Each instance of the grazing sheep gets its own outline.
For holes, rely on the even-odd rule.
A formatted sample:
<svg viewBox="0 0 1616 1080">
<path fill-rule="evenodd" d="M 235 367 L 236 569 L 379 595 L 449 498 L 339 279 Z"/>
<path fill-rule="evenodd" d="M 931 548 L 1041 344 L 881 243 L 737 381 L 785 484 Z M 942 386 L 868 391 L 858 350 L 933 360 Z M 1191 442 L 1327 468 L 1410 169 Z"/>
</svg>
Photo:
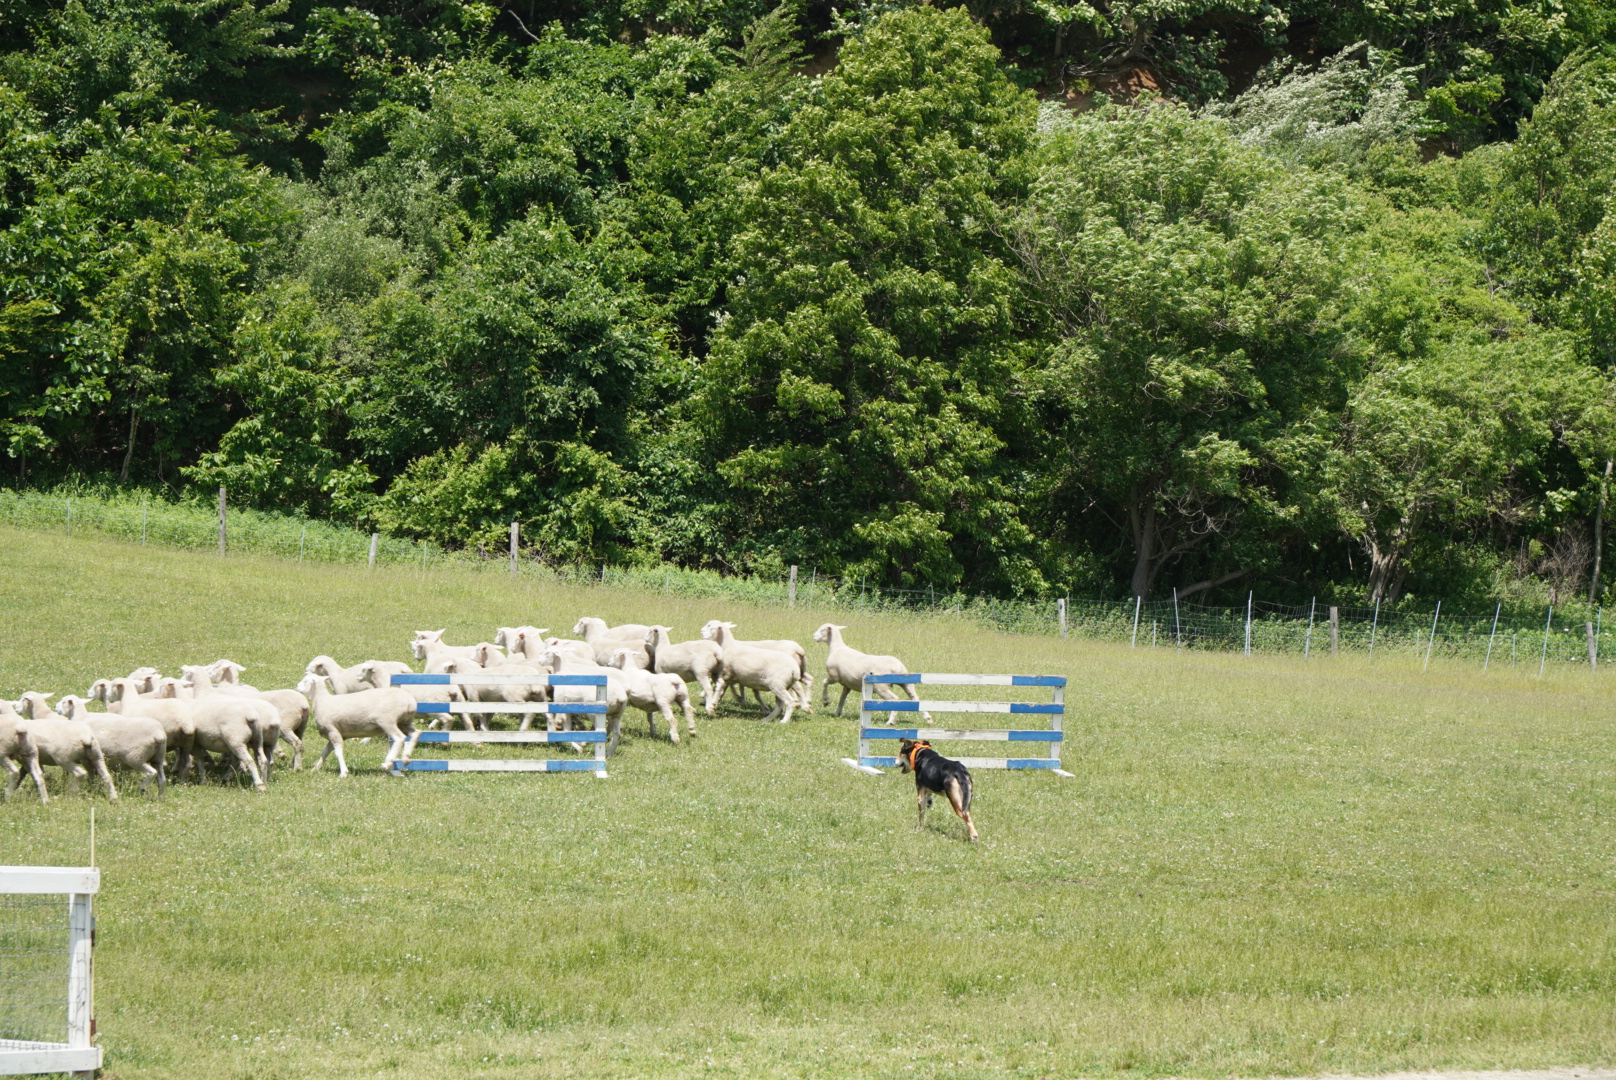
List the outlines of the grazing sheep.
<svg viewBox="0 0 1616 1080">
<path fill-rule="evenodd" d="M 802 669 L 804 686 L 800 696 L 801 706 L 804 712 L 812 713 L 811 691 L 812 679 L 807 672 L 806 652 L 799 643 L 788 639 L 756 640 L 736 640 L 736 644 L 780 652 L 797 658 Z M 702 639 L 717 641 L 718 627 L 723 626 L 733 631 L 737 624 L 714 619 L 705 624 L 699 632 Z M 745 703 L 745 688 L 737 686 L 740 703 Z M 763 701 L 754 688 L 754 695 L 761 707 Z"/>
<path fill-rule="evenodd" d="M 615 627 L 608 627 L 604 620 L 586 616 L 579 619 L 572 632 L 583 639 L 592 651 L 594 662 L 604 667 L 615 649 L 627 647 L 643 652 L 642 642 L 651 627 L 639 624 L 625 624 Z"/>
<path fill-rule="evenodd" d="M 312 769 L 320 771 L 327 757 L 335 752 L 339 767 L 339 777 L 346 778 L 349 774 L 343 751 L 344 740 L 351 737 L 386 736 L 390 745 L 382 768 L 390 770 L 415 731 L 412 721 L 417 705 L 415 698 L 402 688 L 372 689 L 345 695 L 330 693 L 326 677 L 306 675 L 297 688 L 310 698 L 315 725 L 328 743 Z"/>
<path fill-rule="evenodd" d="M 28 736 L 27 722 L 15 712 L 10 702 L 0 699 L 0 756 L 10 776 L 4 795 L 7 801 L 18 787 L 25 772 L 32 777 L 43 804 L 49 805 L 49 799 L 35 741 Z"/>
<path fill-rule="evenodd" d="M 145 794 L 152 780 L 156 779 L 159 799 L 165 795 L 167 742 L 163 726 L 155 720 L 112 713 L 92 713 L 87 710 L 88 699 L 69 695 L 60 699 L 57 710 L 69 720 L 82 722 L 88 725 L 96 737 L 106 763 L 111 767 L 139 771 L 142 775 L 139 793 Z"/>
<path fill-rule="evenodd" d="M 680 742 L 679 724 L 672 710 L 676 704 L 683 709 L 687 728 L 691 737 L 696 735 L 694 714 L 685 680 L 678 674 L 653 672 L 639 666 L 636 650 L 624 648 L 615 651 L 610 666 L 621 671 L 628 705 L 645 711 L 650 737 L 655 737 L 654 713 L 660 711 L 668 724 L 671 742 L 676 745 Z"/>
<path fill-rule="evenodd" d="M 109 713 L 152 720 L 163 726 L 167 748 L 175 752 L 175 777 L 183 777 L 189 769 L 194 747 L 195 728 L 191 702 L 172 698 L 153 698 L 138 694 L 135 681 L 127 677 L 110 681 L 103 700 Z M 92 688 L 92 696 L 99 685 L 99 681 Z"/>
<path fill-rule="evenodd" d="M 27 721 L 28 738 L 35 744 L 41 763 L 62 767 L 69 789 L 88 776 L 86 765 L 95 770 L 107 787 L 109 800 L 116 801 L 118 796 L 100 746 L 92 729 L 86 724 L 70 720 L 51 710 L 47 699 L 53 695 L 28 692 L 22 695 L 18 710 Z"/>
<path fill-rule="evenodd" d="M 714 698 L 721 698 L 727 685 L 736 684 L 758 690 L 767 690 L 774 694 L 776 701 L 774 709 L 762 718 L 767 721 L 780 714 L 782 723 L 788 722 L 799 702 L 793 688 L 805 679 L 804 663 L 784 652 L 743 645 L 736 641 L 730 632 L 730 624 L 720 622 L 714 631 L 714 639 L 721 648 L 720 675 L 714 689 Z"/>
<path fill-rule="evenodd" d="M 829 645 L 826 660 L 826 680 L 823 686 L 821 704 L 828 706 L 828 697 L 832 683 L 842 687 L 836 715 L 841 717 L 847 696 L 854 691 L 861 691 L 865 675 L 907 674 L 907 667 L 894 656 L 865 654 L 846 645 L 840 632 L 848 627 L 834 624 L 825 623 L 814 632 L 813 640 Z M 875 692 L 888 701 L 898 699 L 886 684 L 875 684 Z M 912 684 L 903 684 L 910 698 L 919 701 L 919 696 Z M 923 714 L 929 722 L 930 715 Z"/>
<path fill-rule="evenodd" d="M 670 640 L 671 627 L 653 625 L 644 638 L 644 650 L 648 660 L 647 669 L 653 672 L 678 675 L 685 680 L 695 682 L 701 687 L 703 706 L 709 715 L 713 714 L 717 701 L 713 694 L 713 687 L 721 661 L 721 649 L 714 641 L 701 639 L 672 644 Z"/>
</svg>

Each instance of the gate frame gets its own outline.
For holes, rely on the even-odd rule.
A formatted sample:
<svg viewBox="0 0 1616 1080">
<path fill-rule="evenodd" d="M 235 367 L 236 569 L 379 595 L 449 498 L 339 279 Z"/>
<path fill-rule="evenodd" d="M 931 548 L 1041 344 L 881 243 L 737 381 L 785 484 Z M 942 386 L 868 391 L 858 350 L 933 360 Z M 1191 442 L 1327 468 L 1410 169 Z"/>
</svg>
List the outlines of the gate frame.
<svg viewBox="0 0 1616 1080">
<path fill-rule="evenodd" d="M 102 1065 L 102 1048 L 94 1045 L 93 952 L 95 925 L 91 899 L 100 889 L 100 869 L 90 867 L 0 866 L 0 894 L 21 895 L 68 895 L 68 948 L 67 1043 L 0 1040 L 0 1075 L 29 1075 L 45 1073 L 69 1073 L 90 1078 Z"/>
<path fill-rule="evenodd" d="M 1004 741 L 1042 743 L 1048 748 L 1046 757 L 968 757 L 956 759 L 969 768 L 1048 771 L 1069 779 L 1074 775 L 1061 768 L 1060 745 L 1064 740 L 1063 726 L 1065 677 L 934 673 L 905 673 L 901 674 L 866 675 L 862 684 L 858 757 L 841 759 L 848 766 L 871 775 L 882 775 L 879 769 L 898 767 L 897 757 L 872 754 L 872 740 Z M 876 685 L 974 685 L 1052 688 L 1051 703 L 1002 701 L 888 700 L 875 698 Z M 1050 729 L 988 729 L 870 726 L 871 714 L 886 714 L 889 724 L 894 713 L 929 713 L 933 712 L 1029 714 L 1050 716 Z"/>
<path fill-rule="evenodd" d="M 609 677 L 602 675 L 465 674 L 401 674 L 390 677 L 391 686 L 589 686 L 596 688 L 596 702 L 573 703 L 539 702 L 417 702 L 417 714 L 477 715 L 481 714 L 594 715 L 593 731 L 453 731 L 414 731 L 393 768 L 393 776 L 409 772 L 592 772 L 599 778 L 606 778 L 607 722 L 606 686 Z M 438 744 L 469 743 L 594 744 L 594 759 L 411 759 L 417 743 Z"/>
</svg>

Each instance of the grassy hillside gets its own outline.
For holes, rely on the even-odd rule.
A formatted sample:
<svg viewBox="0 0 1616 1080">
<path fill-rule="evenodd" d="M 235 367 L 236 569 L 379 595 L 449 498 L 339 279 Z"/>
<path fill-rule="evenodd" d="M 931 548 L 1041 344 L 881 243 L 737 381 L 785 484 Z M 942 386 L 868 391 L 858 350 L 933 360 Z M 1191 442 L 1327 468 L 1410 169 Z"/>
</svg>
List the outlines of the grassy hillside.
<svg viewBox="0 0 1616 1080">
<path fill-rule="evenodd" d="M 71 796 L 44 808 L 23 797 L 0 809 L 0 862 L 82 863 L 89 806 L 96 805 L 104 891 L 99 902 L 98 1019 L 110 1077 L 994 1076 L 1255 1075 L 1616 1061 L 1616 783 L 1609 683 L 1582 672 L 1535 679 L 1474 668 L 1241 658 L 996 635 L 969 624 L 871 619 L 848 633 L 855 643 L 932 669 L 1033 671 L 1071 675 L 1068 763 L 1079 778 L 979 773 L 977 812 L 984 843 L 968 848 L 951 814 L 916 833 L 908 781 L 860 776 L 837 762 L 853 748 L 853 723 L 824 716 L 764 728 L 730 706 L 682 748 L 647 739 L 635 715 L 608 781 L 585 776 L 380 776 L 377 744 L 354 748 L 355 778 L 280 772 L 266 797 L 220 785 L 175 787 L 164 803 Z M 450 640 L 476 640 L 515 620 L 565 628 L 580 614 L 672 622 L 683 636 L 717 613 L 735 618 L 748 635 L 809 637 L 818 615 L 505 580 L 498 576 L 290 565 L 0 531 L 0 692 L 81 691 L 97 675 L 233 656 L 258 686 L 287 685 L 313 653 L 404 659 L 410 630 L 448 626 Z"/>
</svg>

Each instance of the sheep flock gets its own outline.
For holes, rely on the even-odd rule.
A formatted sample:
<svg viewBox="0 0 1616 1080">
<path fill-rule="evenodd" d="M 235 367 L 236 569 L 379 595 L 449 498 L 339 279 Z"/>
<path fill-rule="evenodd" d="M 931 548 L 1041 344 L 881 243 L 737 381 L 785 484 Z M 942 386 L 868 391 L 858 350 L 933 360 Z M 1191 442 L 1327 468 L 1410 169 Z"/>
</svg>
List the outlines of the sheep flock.
<svg viewBox="0 0 1616 1080">
<path fill-rule="evenodd" d="M 346 739 L 386 738 L 390 745 L 383 768 L 392 768 L 423 721 L 434 727 L 451 716 L 417 711 L 420 704 L 471 700 L 486 703 L 596 701 L 596 688 L 517 684 L 391 686 L 396 674 L 606 675 L 608 753 L 618 746 L 624 709 L 643 710 L 651 737 L 661 716 L 672 744 L 697 734 L 692 684 L 708 717 L 729 690 L 744 704 L 748 689 L 760 709 L 769 693 L 774 705 L 761 719 L 788 722 L 797 710 L 812 713 L 813 680 L 803 646 L 792 640 L 741 640 L 734 622 L 711 619 L 694 640 L 675 642 L 667 625 L 614 625 L 586 616 L 574 625 L 572 639 L 548 636 L 548 627 L 497 627 L 492 640 L 465 646 L 447 644 L 442 630 L 416 631 L 410 645 L 415 664 L 374 660 L 347 667 L 327 654 L 312 658 L 296 688 L 261 690 L 242 681 L 244 666 L 228 659 L 182 667 L 177 677 L 143 666 L 121 677 L 96 679 L 83 696 L 27 691 L 15 702 L 0 699 L 0 756 L 9 774 L 6 799 L 31 777 L 42 801 L 49 802 L 42 765 L 61 768 L 69 791 L 94 775 L 116 801 L 113 771 L 138 773 L 142 795 L 154 784 L 160 799 L 169 781 L 221 774 L 265 792 L 277 759 L 301 770 L 305 735 L 311 724 L 326 742 L 315 769 L 335 754 L 339 777 L 349 776 L 343 747 Z M 867 675 L 907 672 L 897 657 L 860 653 L 842 640 L 843 625 L 824 623 L 812 638 L 828 646 L 820 703 L 828 708 L 831 686 L 841 687 L 836 716 Z M 499 712 L 457 714 L 467 730 L 490 730 Z M 562 730 L 570 715 L 548 714 L 550 730 Z M 531 723 L 532 713 L 511 716 L 522 731 Z M 883 697 L 894 697 L 886 685 L 876 686 Z"/>
</svg>

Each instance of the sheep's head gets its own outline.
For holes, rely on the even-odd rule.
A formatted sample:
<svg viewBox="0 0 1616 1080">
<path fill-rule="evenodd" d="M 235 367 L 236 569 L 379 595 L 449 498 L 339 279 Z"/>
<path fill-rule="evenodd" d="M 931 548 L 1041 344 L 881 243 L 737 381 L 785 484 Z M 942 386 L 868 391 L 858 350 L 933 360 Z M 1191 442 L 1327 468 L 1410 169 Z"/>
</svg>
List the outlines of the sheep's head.
<svg viewBox="0 0 1616 1080">
<path fill-rule="evenodd" d="M 474 657 L 478 663 L 484 666 L 489 666 L 490 662 L 496 658 L 504 658 L 504 653 L 500 650 L 499 646 L 489 642 L 483 642 L 475 646 Z"/>
<path fill-rule="evenodd" d="M 614 667 L 620 669 L 627 669 L 630 665 L 631 650 L 624 648 L 613 651 L 608 662 L 608 666 Z"/>
<path fill-rule="evenodd" d="M 425 660 L 427 649 L 431 644 L 441 643 L 446 627 L 437 631 L 417 630 L 411 644 L 412 652 L 417 660 Z"/>
<path fill-rule="evenodd" d="M 66 695 L 59 699 L 56 707 L 59 714 L 71 720 L 81 720 L 88 711 L 89 699 L 73 695 Z"/>
<path fill-rule="evenodd" d="M 607 625 L 604 620 L 594 617 L 585 616 L 579 619 L 571 631 L 576 636 L 582 636 L 586 637 L 592 628 L 605 629 Z"/>
<path fill-rule="evenodd" d="M 23 693 L 17 703 L 17 711 L 22 715 L 29 718 L 38 718 L 51 714 L 49 699 L 56 695 L 30 691 Z"/>
<path fill-rule="evenodd" d="M 823 643 L 829 643 L 831 632 L 833 628 L 832 624 L 827 623 L 822 625 L 813 633 L 812 640 Z"/>
<path fill-rule="evenodd" d="M 137 692 L 147 692 L 155 688 L 157 681 L 161 676 L 160 670 L 154 667 L 145 666 L 137 668 L 127 676 L 137 686 Z"/>
<path fill-rule="evenodd" d="M 111 693 L 113 686 L 113 681 L 104 678 L 94 681 L 86 692 L 90 700 L 99 700 L 105 702 L 112 700 Z"/>
<path fill-rule="evenodd" d="M 236 684 L 240 682 L 239 676 L 245 670 L 244 666 L 227 659 L 222 658 L 209 665 L 206 669 L 211 678 L 221 683 Z"/>
<path fill-rule="evenodd" d="M 297 683 L 295 689 L 306 697 L 311 697 L 315 692 L 316 686 L 325 681 L 325 675 L 309 672 Z"/>
<path fill-rule="evenodd" d="M 652 625 L 648 630 L 644 639 L 645 646 L 649 649 L 655 649 L 664 646 L 670 639 L 671 627 L 660 625 Z"/>
<path fill-rule="evenodd" d="M 188 696 L 188 689 L 181 680 L 171 677 L 164 677 L 158 681 L 157 692 L 159 698 L 168 699 L 181 699 Z"/>
</svg>

